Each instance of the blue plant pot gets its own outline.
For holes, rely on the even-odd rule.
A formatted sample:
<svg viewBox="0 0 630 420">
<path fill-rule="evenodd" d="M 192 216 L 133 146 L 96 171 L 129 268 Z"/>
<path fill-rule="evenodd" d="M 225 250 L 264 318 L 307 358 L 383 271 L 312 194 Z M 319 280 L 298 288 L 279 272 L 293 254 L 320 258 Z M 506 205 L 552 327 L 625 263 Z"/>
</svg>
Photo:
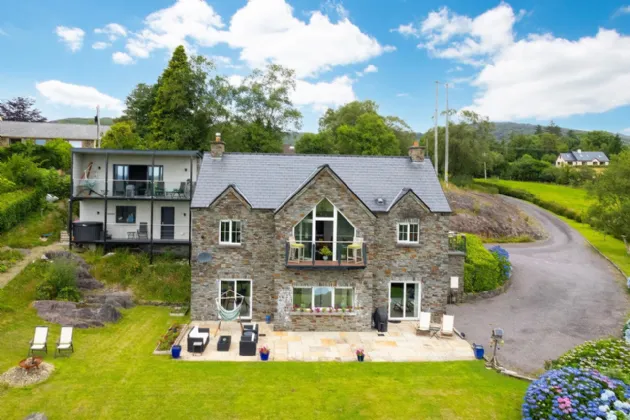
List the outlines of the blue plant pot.
<svg viewBox="0 0 630 420">
<path fill-rule="evenodd" d="M 177 359 L 180 358 L 182 347 L 179 345 L 175 345 L 171 347 L 171 355 L 173 359 Z"/>
<path fill-rule="evenodd" d="M 271 315 L 266 315 L 265 318 L 266 324 L 270 324 L 271 322 Z"/>
<path fill-rule="evenodd" d="M 362 355 L 357 355 L 357 358 L 359 362 L 363 362 L 364 361 L 364 357 L 366 356 Z"/>
<path fill-rule="evenodd" d="M 263 361 L 268 361 L 270 353 L 265 353 L 267 354 L 261 353 L 260 354 L 260 359 Z"/>
</svg>

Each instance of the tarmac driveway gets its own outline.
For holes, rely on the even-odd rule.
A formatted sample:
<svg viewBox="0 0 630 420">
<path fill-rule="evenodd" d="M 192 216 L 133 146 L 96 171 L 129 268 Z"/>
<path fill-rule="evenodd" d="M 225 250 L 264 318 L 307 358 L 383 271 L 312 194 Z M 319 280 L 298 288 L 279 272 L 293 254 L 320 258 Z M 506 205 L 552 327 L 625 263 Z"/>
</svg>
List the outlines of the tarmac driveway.
<svg viewBox="0 0 630 420">
<path fill-rule="evenodd" d="M 505 197 L 531 216 L 538 219 L 549 235 L 549 239 L 533 243 L 503 245 L 509 252 L 513 267 L 512 285 L 505 294 L 476 302 L 448 306 L 448 313 L 455 314 L 455 327 L 466 334 L 467 341 L 484 345 L 487 354 L 491 351 L 489 341 L 492 328 L 502 327 L 505 334 L 504 344 L 498 352 L 499 361 L 505 367 L 525 373 L 536 373 L 543 369 L 545 360 L 554 359 L 573 347 L 585 341 L 613 335 L 618 337 L 630 303 L 624 288 L 625 281 L 622 275 L 606 260 L 593 250 L 580 234 L 552 214 L 538 207 L 516 199 Z"/>
</svg>

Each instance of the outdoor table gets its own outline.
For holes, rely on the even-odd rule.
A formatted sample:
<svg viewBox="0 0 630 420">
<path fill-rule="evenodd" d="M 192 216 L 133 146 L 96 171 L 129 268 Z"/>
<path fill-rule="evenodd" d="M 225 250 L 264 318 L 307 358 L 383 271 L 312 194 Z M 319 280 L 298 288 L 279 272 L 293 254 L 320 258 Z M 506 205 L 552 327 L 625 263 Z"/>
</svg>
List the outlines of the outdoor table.
<svg viewBox="0 0 630 420">
<path fill-rule="evenodd" d="M 431 323 L 430 326 L 429 330 L 430 334 L 430 338 L 432 338 L 434 337 L 438 339 L 440 338 L 439 333 L 441 330 L 441 325 L 436 323 Z"/>
<path fill-rule="evenodd" d="M 231 343 L 231 336 L 220 336 L 218 341 L 217 344 L 217 351 L 229 351 L 229 350 Z"/>
<path fill-rule="evenodd" d="M 136 235 L 136 232 L 134 231 L 130 232 L 127 232 L 128 239 L 135 239 Z"/>
<path fill-rule="evenodd" d="M 192 343 L 193 355 L 197 352 L 200 356 L 203 352 L 203 342 L 201 341 L 196 341 Z"/>
</svg>

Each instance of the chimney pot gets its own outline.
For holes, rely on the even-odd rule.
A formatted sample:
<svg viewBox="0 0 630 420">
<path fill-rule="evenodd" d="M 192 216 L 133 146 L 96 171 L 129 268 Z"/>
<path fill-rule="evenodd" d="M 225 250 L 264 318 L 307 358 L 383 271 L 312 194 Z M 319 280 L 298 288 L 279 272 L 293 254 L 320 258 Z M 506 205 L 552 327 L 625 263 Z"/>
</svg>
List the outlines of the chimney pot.
<svg viewBox="0 0 630 420">
<path fill-rule="evenodd" d="M 216 158 L 221 159 L 223 154 L 225 150 L 225 144 L 221 139 L 221 135 L 220 133 L 216 133 L 216 137 L 215 142 L 211 144 L 211 148 L 210 153 L 212 158 Z"/>
<path fill-rule="evenodd" d="M 409 146 L 408 152 L 412 162 L 423 162 L 424 160 L 424 147 L 420 146 L 418 142 L 416 140 L 410 148 Z"/>
</svg>

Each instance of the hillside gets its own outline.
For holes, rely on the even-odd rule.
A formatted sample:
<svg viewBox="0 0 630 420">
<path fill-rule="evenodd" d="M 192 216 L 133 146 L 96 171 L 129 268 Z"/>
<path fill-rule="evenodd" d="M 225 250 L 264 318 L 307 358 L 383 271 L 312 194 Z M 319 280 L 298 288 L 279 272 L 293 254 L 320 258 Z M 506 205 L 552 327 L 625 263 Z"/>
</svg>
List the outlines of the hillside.
<svg viewBox="0 0 630 420">
<path fill-rule="evenodd" d="M 68 124 L 76 124 L 91 125 L 95 124 L 93 118 L 71 117 L 72 118 L 67 118 L 51 121 L 49 121 L 55 123 Z M 101 120 L 101 125 L 109 126 L 113 125 L 113 118 L 107 117 L 103 117 Z"/>
<path fill-rule="evenodd" d="M 536 125 L 532 124 L 509 122 L 495 122 L 495 136 L 500 140 L 508 136 L 512 133 L 523 134 L 534 134 L 536 130 Z M 564 135 L 570 130 L 579 135 L 587 132 L 588 131 L 560 127 Z M 626 143 L 630 143 L 630 136 L 619 134 L 620 138 Z"/>
</svg>

